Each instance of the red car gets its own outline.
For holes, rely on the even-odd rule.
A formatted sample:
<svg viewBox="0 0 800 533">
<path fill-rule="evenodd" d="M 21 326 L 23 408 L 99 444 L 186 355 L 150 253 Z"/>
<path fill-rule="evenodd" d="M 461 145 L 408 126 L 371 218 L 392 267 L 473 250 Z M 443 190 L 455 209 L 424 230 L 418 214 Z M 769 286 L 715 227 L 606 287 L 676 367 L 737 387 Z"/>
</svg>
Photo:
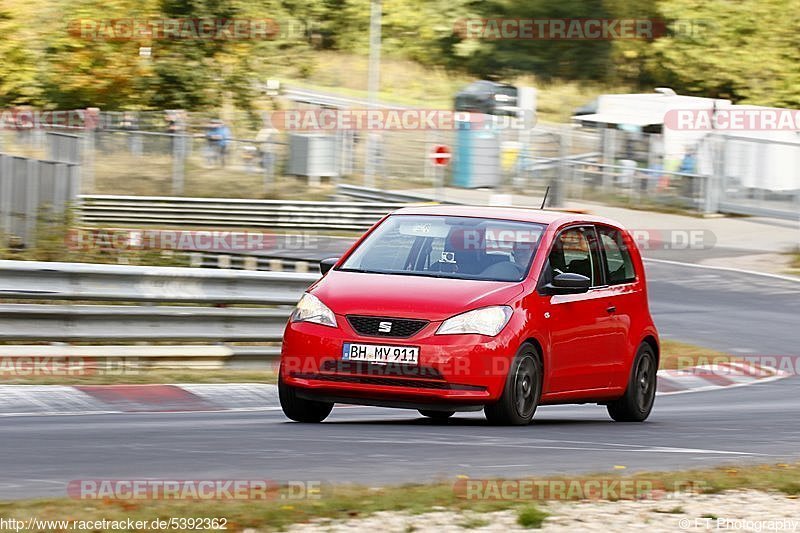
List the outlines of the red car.
<svg viewBox="0 0 800 533">
<path fill-rule="evenodd" d="M 615 421 L 645 421 L 654 405 L 660 341 L 649 311 L 643 263 L 631 236 L 615 222 L 594 216 L 511 208 L 451 206 L 401 208 L 378 222 L 341 258 L 321 261 L 322 278 L 304 293 L 284 332 L 278 392 L 284 413 L 293 421 L 320 422 L 328 416 L 334 403 L 342 403 L 417 409 L 422 415 L 442 421 L 458 411 L 483 410 L 491 423 L 520 425 L 529 424 L 538 405 L 591 402 L 604 405 Z"/>
</svg>

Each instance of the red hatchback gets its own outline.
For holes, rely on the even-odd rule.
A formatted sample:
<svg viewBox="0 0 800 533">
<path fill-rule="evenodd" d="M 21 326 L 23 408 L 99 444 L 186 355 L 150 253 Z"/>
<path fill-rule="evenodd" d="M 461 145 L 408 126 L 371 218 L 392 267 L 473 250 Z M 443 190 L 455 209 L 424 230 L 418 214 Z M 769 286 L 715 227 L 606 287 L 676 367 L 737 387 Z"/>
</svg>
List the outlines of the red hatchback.
<svg viewBox="0 0 800 533">
<path fill-rule="evenodd" d="M 446 419 L 457 411 L 484 410 L 490 423 L 529 424 L 538 405 L 595 402 L 605 406 L 616 421 L 643 421 L 648 417 L 654 402 L 659 354 L 658 335 L 649 311 L 644 271 L 639 253 L 630 235 L 615 222 L 598 217 L 514 208 L 431 206 L 400 209 L 376 224 L 342 258 L 322 261 L 323 277 L 305 293 L 293 313 L 284 333 L 278 394 L 285 414 L 294 421 L 319 422 L 328 416 L 334 403 L 410 408 L 434 419 Z"/>
</svg>

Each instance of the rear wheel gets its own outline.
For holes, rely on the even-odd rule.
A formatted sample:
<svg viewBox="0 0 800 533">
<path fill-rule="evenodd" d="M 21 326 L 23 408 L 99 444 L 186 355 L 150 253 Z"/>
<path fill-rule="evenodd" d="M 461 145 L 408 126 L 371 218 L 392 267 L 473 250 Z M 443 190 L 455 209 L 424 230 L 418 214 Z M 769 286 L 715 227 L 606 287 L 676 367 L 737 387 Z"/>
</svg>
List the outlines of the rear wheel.
<svg viewBox="0 0 800 533">
<path fill-rule="evenodd" d="M 655 400 L 657 363 L 653 349 L 649 344 L 643 343 L 639 348 L 631 373 L 625 394 L 620 398 L 608 404 L 607 409 L 612 419 L 619 422 L 641 422 L 647 419 L 652 409 Z"/>
<path fill-rule="evenodd" d="M 442 421 L 451 417 L 456 413 L 453 411 L 446 411 L 426 410 L 422 409 L 418 412 L 424 416 L 430 418 L 434 420 Z"/>
<path fill-rule="evenodd" d="M 506 380 L 504 390 L 500 399 L 495 403 L 486 405 L 484 410 L 487 419 L 491 424 L 506 425 L 526 425 L 530 423 L 539 403 L 542 387 L 543 371 L 540 357 L 537 350 L 530 344 L 525 344 L 520 349 L 514 359 Z"/>
<path fill-rule="evenodd" d="M 292 420 L 299 422 L 310 423 L 317 423 L 323 421 L 330 413 L 333 407 L 333 403 L 314 401 L 298 397 L 295 388 L 284 383 L 282 378 L 279 374 L 278 386 L 279 398 L 282 409 L 285 415 Z"/>
</svg>

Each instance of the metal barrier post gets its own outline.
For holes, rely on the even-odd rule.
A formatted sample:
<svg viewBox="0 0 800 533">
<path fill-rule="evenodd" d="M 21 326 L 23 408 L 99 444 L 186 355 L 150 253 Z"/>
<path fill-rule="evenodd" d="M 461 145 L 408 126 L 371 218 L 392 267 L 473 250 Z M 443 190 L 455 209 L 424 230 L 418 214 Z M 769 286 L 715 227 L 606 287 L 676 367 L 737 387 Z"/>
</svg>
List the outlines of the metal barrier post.
<svg viewBox="0 0 800 533">
<path fill-rule="evenodd" d="M 567 161 L 571 150 L 571 139 L 566 130 L 562 130 L 559 136 L 559 163 L 556 177 L 553 181 L 550 193 L 550 199 L 548 205 L 552 207 L 561 207 L 564 203 L 565 190 L 568 178 L 568 165 Z"/>
<path fill-rule="evenodd" d="M 10 232 L 11 220 L 11 204 L 12 200 L 11 196 L 12 188 L 12 167 L 13 161 L 12 157 L 6 155 L 0 154 L 0 234 Z M 0 243 L 1 246 L 6 243 Z"/>
<path fill-rule="evenodd" d="M 172 190 L 174 195 L 183 195 L 184 191 L 184 171 L 185 159 L 184 136 L 180 134 L 170 136 L 172 144 Z"/>
<path fill-rule="evenodd" d="M 26 162 L 25 199 L 25 217 L 23 241 L 26 247 L 30 247 L 35 244 L 36 236 L 36 228 L 38 220 L 39 194 L 39 177 L 40 164 L 38 160 L 29 159 Z"/>
<path fill-rule="evenodd" d="M 263 178 L 264 192 L 267 196 L 272 193 L 274 188 L 275 176 L 275 155 L 273 145 L 270 143 L 265 143 L 264 151 L 262 155 L 262 159 L 261 163 L 263 172 Z"/>
<path fill-rule="evenodd" d="M 725 184 L 726 164 L 728 144 L 727 139 L 717 139 L 712 137 L 710 140 L 712 152 L 712 172 L 704 178 L 705 192 L 705 200 L 703 208 L 704 214 L 710 214 L 718 212 L 720 199 L 724 193 Z"/>
<path fill-rule="evenodd" d="M 83 182 L 82 184 L 84 187 L 81 192 L 88 193 L 94 192 L 95 187 L 94 176 L 95 142 L 95 130 L 87 128 L 83 139 L 84 144 L 82 154 Z"/>
</svg>

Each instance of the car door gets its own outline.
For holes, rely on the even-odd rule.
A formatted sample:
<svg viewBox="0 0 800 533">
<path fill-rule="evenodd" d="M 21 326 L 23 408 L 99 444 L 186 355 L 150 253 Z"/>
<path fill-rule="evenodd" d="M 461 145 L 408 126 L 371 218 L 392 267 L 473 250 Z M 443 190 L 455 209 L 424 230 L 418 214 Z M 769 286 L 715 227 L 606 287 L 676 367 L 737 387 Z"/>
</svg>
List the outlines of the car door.
<svg viewBox="0 0 800 533">
<path fill-rule="evenodd" d="M 615 310 L 609 315 L 612 320 L 613 337 L 611 341 L 614 347 L 610 370 L 612 386 L 626 386 L 629 375 L 630 360 L 632 356 L 631 343 L 629 339 L 632 321 L 641 297 L 641 286 L 637 281 L 637 274 L 628 249 L 633 244 L 621 230 L 610 226 L 598 225 L 596 227 L 602 256 L 607 287 L 603 289 L 608 296 L 609 305 Z"/>
<path fill-rule="evenodd" d="M 540 294 L 544 297 L 545 318 L 548 322 L 550 354 L 550 370 L 545 392 L 554 393 L 570 391 L 604 389 L 609 386 L 614 368 L 616 323 L 610 310 L 609 295 L 605 284 L 603 264 L 594 227 L 590 224 L 563 228 L 556 237 L 548 256 L 539 285 Z M 592 287 L 586 293 L 552 295 L 542 294 L 542 289 L 554 276 L 563 272 L 581 273 L 592 279 Z"/>
</svg>

